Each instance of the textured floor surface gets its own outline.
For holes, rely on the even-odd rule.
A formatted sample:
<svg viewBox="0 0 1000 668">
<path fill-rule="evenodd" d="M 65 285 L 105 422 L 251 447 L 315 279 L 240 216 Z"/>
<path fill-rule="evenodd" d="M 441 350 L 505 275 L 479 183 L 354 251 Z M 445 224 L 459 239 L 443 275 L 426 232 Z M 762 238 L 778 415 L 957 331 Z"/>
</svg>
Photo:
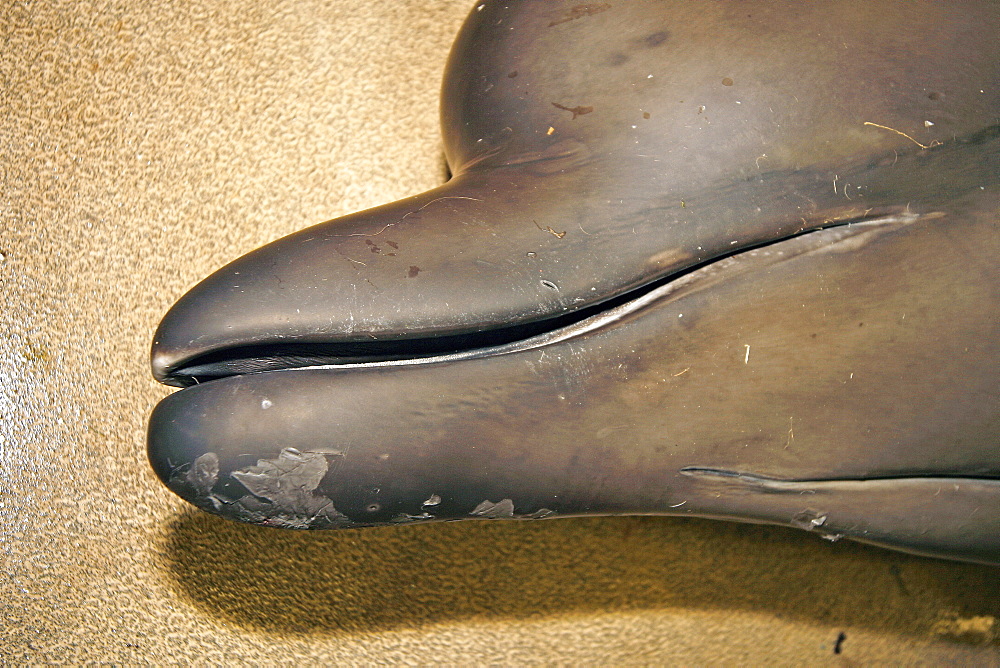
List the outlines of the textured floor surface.
<svg viewBox="0 0 1000 668">
<path fill-rule="evenodd" d="M 320 534 L 289 533 L 234 524 L 189 508 L 157 482 L 144 457 L 144 430 L 149 411 L 169 391 L 153 383 L 148 370 L 148 345 L 159 318 L 182 292 L 220 265 L 270 240 L 315 222 L 422 191 L 446 179 L 436 115 L 440 75 L 450 43 L 471 4 L 465 0 L 328 0 L 156 3 L 113 0 L 106 2 L 13 2 L 0 7 L 0 593 L 0 663 L 85 661 L 170 664 L 399 663 L 635 664 L 1000 663 L 1000 570 L 913 557 L 778 529 L 666 518 L 613 518 L 532 523 L 475 522 Z"/>
</svg>

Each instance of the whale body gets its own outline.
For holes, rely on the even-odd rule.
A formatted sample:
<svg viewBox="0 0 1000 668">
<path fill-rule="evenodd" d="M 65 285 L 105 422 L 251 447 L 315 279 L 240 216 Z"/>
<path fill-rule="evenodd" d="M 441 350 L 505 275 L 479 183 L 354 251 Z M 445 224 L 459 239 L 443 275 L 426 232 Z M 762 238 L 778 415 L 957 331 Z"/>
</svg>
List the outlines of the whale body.
<svg viewBox="0 0 1000 668">
<path fill-rule="evenodd" d="M 926 555 L 1000 565 L 1000 6 L 986 1 L 947 4 L 843 1 L 832 3 L 486 1 L 474 4 L 449 57 L 442 95 L 442 127 L 451 180 L 429 192 L 302 230 L 238 259 L 198 284 L 169 311 L 153 338 L 152 367 L 157 380 L 184 388 L 161 401 L 150 418 L 147 453 L 159 477 L 185 500 L 223 517 L 269 526 L 318 529 L 461 519 L 538 518 L 604 514 L 685 515 L 800 527 L 829 539 L 847 538 Z"/>
</svg>

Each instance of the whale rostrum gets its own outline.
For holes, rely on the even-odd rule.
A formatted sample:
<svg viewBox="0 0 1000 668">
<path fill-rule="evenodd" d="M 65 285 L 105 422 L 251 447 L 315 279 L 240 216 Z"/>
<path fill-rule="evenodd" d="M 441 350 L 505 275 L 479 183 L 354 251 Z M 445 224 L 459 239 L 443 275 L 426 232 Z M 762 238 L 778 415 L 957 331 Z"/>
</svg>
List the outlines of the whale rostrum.
<svg viewBox="0 0 1000 668">
<path fill-rule="evenodd" d="M 544 518 L 605 514 L 686 515 L 799 527 L 832 540 L 844 537 L 929 556 L 1000 564 L 1000 6 L 990 2 L 910 3 L 845 1 L 832 4 L 644 1 L 597 3 L 523 0 L 477 2 L 456 39 L 445 74 L 440 112 L 451 180 L 432 191 L 305 229 L 239 258 L 198 284 L 169 310 L 154 337 L 151 366 L 157 380 L 184 388 L 161 401 L 149 419 L 148 456 L 159 477 L 180 496 L 211 513 L 266 526 L 313 529 L 461 519 Z"/>
</svg>

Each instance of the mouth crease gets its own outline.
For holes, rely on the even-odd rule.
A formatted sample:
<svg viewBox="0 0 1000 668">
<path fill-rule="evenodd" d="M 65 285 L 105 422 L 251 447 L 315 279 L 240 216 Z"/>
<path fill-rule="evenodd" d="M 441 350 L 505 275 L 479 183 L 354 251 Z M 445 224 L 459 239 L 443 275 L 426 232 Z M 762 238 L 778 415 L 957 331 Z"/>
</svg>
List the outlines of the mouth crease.
<svg viewBox="0 0 1000 668">
<path fill-rule="evenodd" d="M 524 324 L 475 332 L 435 337 L 351 342 L 296 342 L 235 346 L 216 350 L 194 357 L 169 373 L 163 383 L 179 387 L 188 387 L 232 376 L 264 372 L 319 368 L 340 369 L 437 363 L 500 355 L 541 347 L 591 332 L 649 305 L 694 282 L 698 274 L 712 265 L 798 238 L 812 236 L 831 229 L 906 225 L 922 217 L 913 213 L 883 214 L 836 221 L 826 225 L 718 255 L 593 305 L 558 316 Z"/>
<path fill-rule="evenodd" d="M 979 475 L 974 475 L 951 473 L 898 473 L 883 475 L 808 478 L 786 478 L 708 467 L 691 466 L 680 469 L 681 474 L 714 482 L 738 484 L 778 491 L 799 492 L 801 486 L 806 485 L 841 482 L 846 483 L 855 482 L 860 483 L 878 481 L 909 480 L 943 480 L 959 482 L 1000 482 L 1000 473 L 986 473 Z"/>
</svg>

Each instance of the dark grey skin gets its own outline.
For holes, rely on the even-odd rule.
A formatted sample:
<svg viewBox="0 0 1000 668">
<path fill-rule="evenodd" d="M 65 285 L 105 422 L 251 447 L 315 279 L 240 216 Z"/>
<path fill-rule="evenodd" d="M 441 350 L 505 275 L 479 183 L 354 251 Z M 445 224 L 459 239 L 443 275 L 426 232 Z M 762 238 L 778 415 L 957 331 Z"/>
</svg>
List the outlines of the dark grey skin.
<svg viewBox="0 0 1000 668">
<path fill-rule="evenodd" d="M 184 499 L 222 516 L 271 526 L 325 528 L 484 517 L 553 517 L 602 514 L 675 514 L 787 525 L 927 555 L 1000 565 L 1000 123 L 1000 6 L 995 3 L 569 2 L 479 2 L 457 38 L 446 73 L 441 110 L 446 151 L 454 178 L 426 194 L 308 228 L 240 258 L 199 284 L 170 310 L 156 334 L 152 356 L 156 378 L 186 388 L 160 402 L 150 419 L 149 457 L 159 476 Z"/>
</svg>

